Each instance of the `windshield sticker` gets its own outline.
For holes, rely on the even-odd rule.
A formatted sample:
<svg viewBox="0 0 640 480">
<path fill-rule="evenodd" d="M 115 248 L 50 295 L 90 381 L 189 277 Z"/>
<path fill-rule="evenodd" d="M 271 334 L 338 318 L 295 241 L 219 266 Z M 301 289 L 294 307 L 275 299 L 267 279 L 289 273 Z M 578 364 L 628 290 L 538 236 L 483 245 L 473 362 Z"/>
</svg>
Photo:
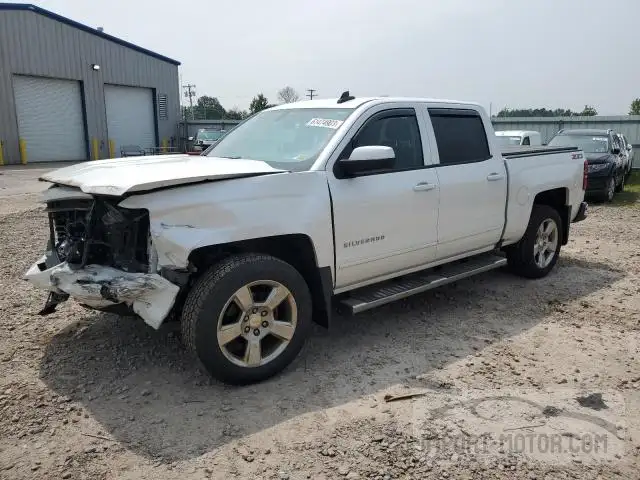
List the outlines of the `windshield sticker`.
<svg viewBox="0 0 640 480">
<path fill-rule="evenodd" d="M 309 126 L 322 127 L 326 128 L 335 129 L 339 128 L 342 125 L 343 121 L 339 120 L 329 119 L 313 118 L 305 125 Z"/>
</svg>

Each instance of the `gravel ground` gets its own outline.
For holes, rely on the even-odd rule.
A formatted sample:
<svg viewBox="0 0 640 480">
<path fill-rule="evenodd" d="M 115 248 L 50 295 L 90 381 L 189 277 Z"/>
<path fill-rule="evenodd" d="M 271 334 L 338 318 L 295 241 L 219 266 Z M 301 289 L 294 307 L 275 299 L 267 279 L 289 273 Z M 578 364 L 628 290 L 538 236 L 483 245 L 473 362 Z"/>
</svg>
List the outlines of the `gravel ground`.
<svg viewBox="0 0 640 480">
<path fill-rule="evenodd" d="M 557 268 L 545 280 L 527 281 L 498 270 L 351 318 L 336 318 L 330 333 L 318 328 L 295 363 L 281 375 L 265 383 L 241 388 L 224 386 L 210 379 L 181 348 L 175 327 L 167 326 L 156 332 L 138 320 L 87 311 L 70 301 L 47 318 L 36 315 L 46 296 L 21 280 L 21 275 L 42 250 L 46 239 L 45 214 L 33 204 L 32 194 L 2 198 L 0 210 L 0 285 L 5 293 L 0 299 L 0 479 L 163 479 L 250 478 L 289 479 L 496 478 L 545 479 L 638 478 L 640 442 L 640 206 L 594 206 L 587 221 L 575 225 Z"/>
</svg>

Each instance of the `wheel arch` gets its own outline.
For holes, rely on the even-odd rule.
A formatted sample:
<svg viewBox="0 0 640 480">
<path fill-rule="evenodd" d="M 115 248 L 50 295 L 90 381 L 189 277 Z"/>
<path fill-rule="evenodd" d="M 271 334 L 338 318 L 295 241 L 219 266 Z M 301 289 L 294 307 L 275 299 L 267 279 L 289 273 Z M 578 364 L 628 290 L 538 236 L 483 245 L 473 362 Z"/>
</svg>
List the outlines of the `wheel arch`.
<svg viewBox="0 0 640 480">
<path fill-rule="evenodd" d="M 307 283 L 313 301 L 313 322 L 329 329 L 331 318 L 331 300 L 333 293 L 333 276 L 330 266 L 322 267 L 318 265 L 316 252 L 311 238 L 304 234 L 287 234 L 239 241 L 197 248 L 189 254 L 189 263 L 196 268 L 196 276 L 224 257 L 244 253 L 258 253 L 267 254 L 286 262 L 298 270 Z"/>
<path fill-rule="evenodd" d="M 535 196 L 533 204 L 536 205 L 546 205 L 555 209 L 558 213 L 562 221 L 561 231 L 562 235 L 561 244 L 565 246 L 568 242 L 569 232 L 569 228 L 571 217 L 571 207 L 568 203 L 569 199 L 569 191 L 567 188 L 561 187 L 540 192 Z"/>
</svg>

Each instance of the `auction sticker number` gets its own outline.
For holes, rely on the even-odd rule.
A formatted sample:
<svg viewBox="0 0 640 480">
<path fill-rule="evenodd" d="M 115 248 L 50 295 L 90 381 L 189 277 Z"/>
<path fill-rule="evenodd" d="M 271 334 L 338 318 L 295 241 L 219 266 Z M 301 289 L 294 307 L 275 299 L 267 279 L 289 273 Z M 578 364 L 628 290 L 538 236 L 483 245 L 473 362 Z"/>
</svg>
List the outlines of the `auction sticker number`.
<svg viewBox="0 0 640 480">
<path fill-rule="evenodd" d="M 313 118 L 305 125 L 309 126 L 322 127 L 326 128 L 335 129 L 339 128 L 343 121 L 339 120 L 329 119 Z"/>
</svg>

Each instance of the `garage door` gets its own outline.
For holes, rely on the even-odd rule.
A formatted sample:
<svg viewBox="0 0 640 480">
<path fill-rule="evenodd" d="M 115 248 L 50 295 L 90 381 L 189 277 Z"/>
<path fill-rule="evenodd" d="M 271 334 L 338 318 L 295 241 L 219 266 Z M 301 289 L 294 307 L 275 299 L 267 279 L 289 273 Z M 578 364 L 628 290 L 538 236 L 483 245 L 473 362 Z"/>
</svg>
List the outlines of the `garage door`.
<svg viewBox="0 0 640 480">
<path fill-rule="evenodd" d="M 87 159 L 86 141 L 80 83 L 76 81 L 61 80 L 17 75 L 13 77 L 13 83 L 20 139 L 24 141 L 28 162 L 57 161 L 78 161 Z"/>
<path fill-rule="evenodd" d="M 144 149 L 156 146 L 155 119 L 153 108 L 153 93 L 151 89 L 110 85 L 104 85 L 108 135 L 113 156 L 119 157 L 123 147 L 136 146 Z"/>
</svg>

